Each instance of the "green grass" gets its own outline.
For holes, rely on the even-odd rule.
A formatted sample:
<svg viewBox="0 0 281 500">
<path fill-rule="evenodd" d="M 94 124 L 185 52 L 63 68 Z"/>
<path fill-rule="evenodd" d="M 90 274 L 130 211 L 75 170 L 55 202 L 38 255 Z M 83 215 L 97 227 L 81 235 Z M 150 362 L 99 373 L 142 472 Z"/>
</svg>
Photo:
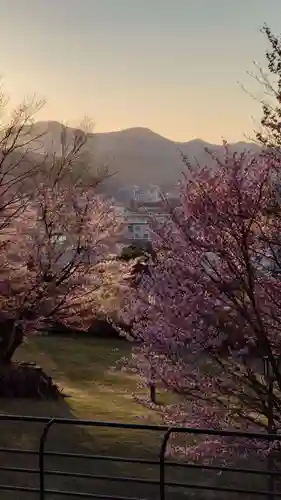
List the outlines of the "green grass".
<svg viewBox="0 0 281 500">
<path fill-rule="evenodd" d="M 18 400 L 0 400 L 0 412 L 8 414 L 59 417 L 128 423 L 139 423 L 162 424 L 159 413 L 148 409 L 136 402 L 133 394 L 145 395 L 146 390 L 139 388 L 137 377 L 121 371 L 117 366 L 120 358 L 130 355 L 130 345 L 123 341 L 79 338 L 36 337 L 31 339 L 18 350 L 16 358 L 21 361 L 36 361 L 55 381 L 68 397 L 59 402 Z M 65 452 L 153 459 L 158 460 L 163 433 L 130 430 L 91 428 L 55 425 L 48 436 L 47 449 Z M 159 486 L 111 482 L 107 480 L 83 480 L 76 478 L 46 475 L 46 487 L 61 490 L 110 495 L 155 499 L 159 497 Z M 98 475 L 107 475 L 119 477 L 129 476 L 138 478 L 159 479 L 159 467 L 94 460 L 79 460 L 50 457 L 46 459 L 46 469 L 73 472 L 81 472 Z M 38 450 L 39 439 L 43 428 L 41 424 L 1 422 L 0 447 L 9 447 Z M 218 479 L 212 474 L 183 469 L 170 471 L 167 469 L 166 479 L 175 481 L 216 484 Z M 11 484 L 38 487 L 38 473 L 31 475 L 13 472 L 0 472 L 0 484 Z M 0 465 L 38 469 L 38 460 L 36 456 L 9 455 L 0 451 Z M 172 500 L 193 499 L 222 499 L 226 497 L 224 493 L 206 494 L 167 488 L 167 498 Z M 32 495 L 1 491 L 0 496 L 1 500 L 11 500 L 38 499 L 36 495 Z M 158 400 L 162 405 L 176 401 L 173 395 L 158 390 Z M 48 495 L 46 500 L 56 500 L 63 497 Z M 230 486 L 227 478 L 225 483 Z"/>
<path fill-rule="evenodd" d="M 124 341 L 95 339 L 47 337 L 32 338 L 18 350 L 16 358 L 21 361 L 35 361 L 51 376 L 68 397 L 61 402 L 20 400 L 14 401 L 0 400 L 0 412 L 10 414 L 73 418 L 128 423 L 139 423 L 162 424 L 161 419 L 158 413 L 137 403 L 133 394 L 146 395 L 140 390 L 137 377 L 121 371 L 117 363 L 120 358 L 130 355 L 130 345 Z M 52 450 L 100 455 L 139 457 L 158 460 L 161 441 L 164 433 L 129 430 L 73 427 L 56 425 L 50 433 L 47 448 Z M 76 461 L 72 459 L 64 460 L 53 458 L 47 460 L 47 468 L 107 475 L 158 478 L 158 468 L 101 461 Z M 156 487 L 139 486 L 103 481 L 92 482 L 75 479 L 47 476 L 47 487 L 86 492 L 100 492 L 113 495 L 117 493 L 129 496 L 138 496 L 142 498 L 154 498 L 158 491 Z M 42 428 L 41 424 L 16 424 L 9 422 L 2 424 L 0 439 L 1 446 L 9 446 L 38 450 L 38 442 Z M 36 459 L 32 457 L 8 456 L 0 453 L 0 465 L 37 468 Z M 30 485 L 34 482 L 32 477 L 18 473 L 0 474 L 0 483 L 9 483 Z M 1 493 L 1 499 L 13 500 L 26 497 L 19 494 Z M 158 393 L 159 401 L 163 404 L 172 400 L 164 391 Z M 38 478 L 34 478 L 37 485 Z"/>
<path fill-rule="evenodd" d="M 66 398 L 67 409 L 75 418 L 107 421 L 113 421 L 125 423 L 161 423 L 160 417 L 153 411 L 146 408 L 135 401 L 133 394 L 140 391 L 137 377 L 131 376 L 123 372 L 116 366 L 120 358 L 130 356 L 130 345 L 125 342 L 117 340 L 85 339 L 73 338 L 41 337 L 27 342 L 18 352 L 17 358 L 24 361 L 36 361 L 55 381 L 68 397 Z M 111 451 L 118 440 L 118 451 L 120 451 L 120 430 L 113 429 L 105 431 L 100 430 L 96 444 L 102 452 Z M 126 431 L 125 447 L 128 448 L 128 439 L 136 451 L 148 453 L 152 450 L 154 445 L 158 446 L 158 440 L 149 440 L 148 444 L 141 439 L 139 433 Z M 159 399 L 163 400 L 168 397 L 162 393 Z M 92 434 L 98 434 L 93 429 Z"/>
</svg>

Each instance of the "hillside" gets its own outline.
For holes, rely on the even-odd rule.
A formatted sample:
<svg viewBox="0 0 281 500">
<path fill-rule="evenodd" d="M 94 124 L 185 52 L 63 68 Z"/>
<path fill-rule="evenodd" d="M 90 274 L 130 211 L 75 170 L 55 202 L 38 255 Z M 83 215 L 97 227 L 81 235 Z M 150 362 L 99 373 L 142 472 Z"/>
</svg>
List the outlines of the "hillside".
<svg viewBox="0 0 281 500">
<path fill-rule="evenodd" d="M 129 186 L 137 185 L 146 188 L 151 185 L 157 185 L 166 190 L 171 189 L 181 177 L 181 173 L 184 167 L 180 155 L 180 151 L 189 157 L 192 162 L 195 158 L 201 165 L 210 160 L 205 151 L 206 147 L 219 154 L 222 150 L 222 146 L 210 144 L 199 139 L 182 143 L 174 142 L 159 135 L 146 128 L 137 127 L 121 131 L 90 134 L 87 146 L 87 151 L 91 158 L 93 169 L 105 164 L 109 166 L 109 171 L 116 174 L 107 182 L 109 189 L 116 193 L 126 192 Z M 60 131 L 60 124 L 56 122 L 37 122 L 34 128 L 34 133 L 47 132 L 40 140 L 40 149 L 59 151 Z M 250 150 L 256 151 L 259 149 L 256 144 L 239 142 L 230 146 L 236 151 Z M 73 133 L 74 129 L 68 128 L 69 138 Z"/>
</svg>

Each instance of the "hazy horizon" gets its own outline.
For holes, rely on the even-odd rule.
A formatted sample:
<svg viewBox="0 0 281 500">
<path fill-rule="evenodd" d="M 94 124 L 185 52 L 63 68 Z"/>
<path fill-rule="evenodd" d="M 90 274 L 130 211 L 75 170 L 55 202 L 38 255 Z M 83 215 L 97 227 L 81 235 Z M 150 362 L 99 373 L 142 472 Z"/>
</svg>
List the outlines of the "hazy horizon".
<svg viewBox="0 0 281 500">
<path fill-rule="evenodd" d="M 161 134 L 155 130 L 153 130 L 147 127 L 141 126 L 136 126 L 115 130 L 110 130 L 102 131 L 93 129 L 92 133 L 95 135 L 98 134 L 104 134 L 125 133 L 129 133 L 133 131 L 137 134 L 138 138 L 143 133 L 148 134 L 159 136 L 163 139 L 173 142 L 176 144 L 183 144 L 194 141 L 194 142 L 199 141 L 197 142 L 207 143 L 211 145 L 222 145 L 222 141 L 214 142 L 212 143 L 206 140 L 202 137 L 196 137 L 189 139 L 186 141 L 180 141 L 175 138 L 172 139 L 166 136 Z M 63 125 L 71 129 L 76 128 L 69 123 L 57 120 L 47 120 L 40 120 L 33 125 L 39 124 L 56 124 Z M 252 142 L 251 140 L 252 139 L 242 138 L 235 141 L 229 141 L 229 144 L 246 143 L 256 142 L 254 138 Z M 79 123 L 78 126 L 79 129 Z"/>
<path fill-rule="evenodd" d="M 281 32 L 278 23 L 281 13 L 281 0 L 235 0 L 211 0 L 144 0 L 135 3 L 130 0 L 52 0 L 0 0 L 0 21 L 2 48 L 2 63 L 0 67 L 4 88 L 10 93 L 12 105 L 35 91 L 38 97 L 47 98 L 47 103 L 36 119 L 67 122 L 71 126 L 76 125 L 87 114 L 95 123 L 94 132 L 108 132 L 137 127 L 147 128 L 173 141 L 184 142 L 197 138 L 218 145 L 222 138 L 234 142 L 253 137 L 254 121 L 259 122 L 260 104 L 243 91 L 238 81 L 259 99 L 263 96 L 262 89 L 247 74 L 253 67 L 253 60 L 265 64 L 266 40 L 259 30 L 265 21 L 277 35 Z"/>
</svg>

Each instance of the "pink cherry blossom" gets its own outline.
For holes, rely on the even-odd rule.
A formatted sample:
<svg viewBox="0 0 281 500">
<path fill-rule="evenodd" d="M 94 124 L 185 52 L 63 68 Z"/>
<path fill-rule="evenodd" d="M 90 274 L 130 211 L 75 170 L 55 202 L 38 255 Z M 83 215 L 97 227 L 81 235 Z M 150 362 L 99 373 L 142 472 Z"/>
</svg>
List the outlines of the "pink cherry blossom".
<svg viewBox="0 0 281 500">
<path fill-rule="evenodd" d="M 274 390 L 274 426 L 277 432 L 280 428 L 280 399 L 281 379 L 275 358 L 281 355 L 280 327 L 281 323 L 281 245 L 281 215 L 273 187 L 279 165 L 277 158 L 247 154 L 231 154 L 226 144 L 224 159 L 217 158 L 217 168 L 190 168 L 186 159 L 187 170 L 181 185 L 181 202 L 179 207 L 170 211 L 170 218 L 165 224 L 152 220 L 154 227 L 154 247 L 157 253 L 156 261 L 151 261 L 149 272 L 143 275 L 138 289 L 128 295 L 123 314 L 124 321 L 132 324 L 131 340 L 137 343 L 134 358 L 140 373 L 149 381 L 152 371 L 156 380 L 179 395 L 179 404 L 172 407 L 172 415 L 167 407 L 166 415 L 169 421 L 192 427 L 203 427 L 219 429 L 267 430 L 267 383 L 263 377 L 262 358 L 268 356 L 276 382 Z M 198 440 L 184 451 L 196 457 L 221 453 L 222 445 L 230 454 L 233 447 L 241 454 L 246 453 L 250 443 L 239 446 L 227 439 L 220 440 L 216 439 Z"/>
</svg>

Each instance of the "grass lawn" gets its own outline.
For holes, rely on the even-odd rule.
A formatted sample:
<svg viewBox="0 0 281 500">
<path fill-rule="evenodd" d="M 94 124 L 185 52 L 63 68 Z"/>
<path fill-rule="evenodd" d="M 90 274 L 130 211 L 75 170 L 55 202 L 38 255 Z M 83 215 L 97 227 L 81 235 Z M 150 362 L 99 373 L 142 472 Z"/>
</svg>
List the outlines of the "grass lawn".
<svg viewBox="0 0 281 500">
<path fill-rule="evenodd" d="M 77 338 L 40 337 L 32 339 L 18 350 L 17 359 L 23 361 L 35 361 L 50 375 L 69 397 L 60 402 L 19 400 L 15 401 L 0 399 L 0 412 L 8 414 L 73 418 L 130 423 L 141 423 L 162 424 L 161 419 L 158 413 L 148 409 L 136 402 L 132 394 L 136 393 L 140 394 L 137 377 L 129 375 L 115 368 L 119 359 L 130 354 L 130 345 L 123 341 Z M 47 450 L 74 453 L 84 453 L 102 456 L 107 455 L 158 460 L 161 441 L 163 433 L 159 432 L 95 428 L 55 425 L 48 436 Z M 76 491 L 80 493 L 132 497 L 151 500 L 159 498 L 159 486 L 112 481 L 103 478 L 97 479 L 82 479 L 58 475 L 46 474 L 46 488 L 55 490 Z M 49 455 L 46 459 L 46 470 L 71 472 L 75 473 L 80 472 L 102 476 L 130 477 L 159 480 L 159 466 L 106 461 L 101 458 L 91 460 L 55 457 Z M 9 454 L 0 451 L 0 467 L 17 467 L 34 469 L 34 473 L 0 471 L 0 484 L 38 487 L 38 455 Z M 42 429 L 42 424 L 1 422 L 0 447 L 10 447 L 37 451 L 39 439 Z M 256 476 L 243 479 L 219 478 L 210 473 L 185 469 L 172 469 L 166 468 L 166 480 L 205 484 L 220 483 L 228 486 L 249 487 L 257 488 L 259 480 Z M 204 494 L 199 491 L 166 488 L 167 498 L 172 500 L 195 499 L 224 499 L 228 497 L 234 500 L 237 496 L 217 492 Z M 37 499 L 39 494 L 0 491 L 0 500 L 22 500 Z M 158 392 L 159 403 L 165 404 L 173 402 L 174 397 L 163 392 Z M 46 499 L 57 500 L 62 497 L 55 494 L 47 494 Z M 247 494 L 246 499 L 256 498 Z M 68 498 L 78 498 L 69 494 Z"/>
<path fill-rule="evenodd" d="M 120 358 L 130 355 L 130 345 L 123 341 L 115 340 L 89 339 L 46 337 L 40 337 L 25 344 L 18 352 L 17 358 L 24 361 L 36 361 L 56 382 L 68 397 L 64 400 L 68 415 L 75 418 L 130 423 L 161 423 L 160 417 L 154 412 L 137 403 L 132 394 L 141 391 L 137 386 L 138 379 L 123 372 L 116 365 Z M 139 433 L 125 431 L 126 439 L 120 441 L 120 430 L 112 429 L 104 431 L 100 429 L 91 431 L 95 436 L 95 444 L 101 452 L 112 454 L 113 447 L 118 443 L 118 452 L 123 444 L 126 451 L 131 438 L 130 448 L 134 447 L 136 452 L 147 455 L 158 443 L 158 439 L 146 442 L 140 438 Z M 37 405 L 47 409 L 57 404 L 43 403 Z M 161 394 L 160 399 L 167 400 L 166 394 Z M 33 407 L 38 403 L 32 403 Z"/>
<path fill-rule="evenodd" d="M 140 391 L 137 377 L 129 375 L 114 367 L 119 359 L 130 354 L 130 345 L 123 341 L 98 339 L 46 337 L 38 337 L 30 340 L 18 350 L 16 358 L 22 361 L 35 361 L 50 375 L 69 397 L 60 402 L 18 400 L 14 401 L 0 400 L 0 413 L 56 417 L 61 417 L 132 423 L 144 423 L 161 424 L 160 416 L 154 411 L 148 409 L 136 402 L 132 394 Z M 50 432 L 47 449 L 65 452 L 88 453 L 100 455 L 140 457 L 158 460 L 162 433 L 129 430 L 73 427 L 56 425 Z M 117 476 L 129 476 L 158 479 L 159 469 L 152 466 L 90 460 L 64 459 L 53 457 L 46 460 L 47 469 Z M 159 493 L 157 487 L 96 480 L 84 480 L 52 476 L 46 477 L 46 484 L 48 488 L 91 493 L 115 494 L 145 498 L 152 498 Z M 0 437 L 1 446 L 9 446 L 17 448 L 38 449 L 38 440 L 42 428 L 41 424 L 17 424 L 3 421 Z M 37 475 L 30 476 L 25 473 L 0 473 L 0 483 L 24 485 L 28 486 L 39 484 Z M 0 453 L 0 465 L 37 468 L 37 458 Z M 1 492 L 1 500 L 27 498 L 24 493 L 21 498 L 20 493 Z M 163 392 L 158 399 L 163 403 L 172 398 Z M 48 496 L 48 498 L 57 498 L 57 496 Z M 36 498 L 32 493 L 30 498 Z"/>
</svg>

